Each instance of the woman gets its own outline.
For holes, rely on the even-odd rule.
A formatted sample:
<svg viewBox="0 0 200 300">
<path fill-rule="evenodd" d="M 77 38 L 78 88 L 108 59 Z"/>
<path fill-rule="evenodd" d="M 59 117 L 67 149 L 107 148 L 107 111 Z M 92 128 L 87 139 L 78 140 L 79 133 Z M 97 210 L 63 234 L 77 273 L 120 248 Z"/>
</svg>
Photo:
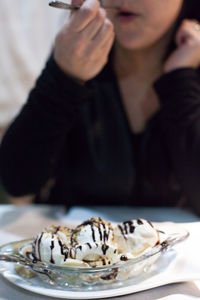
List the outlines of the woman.
<svg viewBox="0 0 200 300">
<path fill-rule="evenodd" d="M 200 83 L 197 69 L 200 64 L 200 26 L 197 22 L 197 0 L 104 0 L 110 8 L 102 9 L 97 0 L 86 0 L 79 10 L 74 11 L 56 39 L 53 54 L 31 93 L 27 103 L 4 137 L 0 153 L 1 178 L 6 189 L 13 195 L 19 196 L 29 194 L 37 195 L 35 201 L 71 205 L 98 204 L 121 205 L 186 205 L 200 213 L 200 95 Z"/>
</svg>

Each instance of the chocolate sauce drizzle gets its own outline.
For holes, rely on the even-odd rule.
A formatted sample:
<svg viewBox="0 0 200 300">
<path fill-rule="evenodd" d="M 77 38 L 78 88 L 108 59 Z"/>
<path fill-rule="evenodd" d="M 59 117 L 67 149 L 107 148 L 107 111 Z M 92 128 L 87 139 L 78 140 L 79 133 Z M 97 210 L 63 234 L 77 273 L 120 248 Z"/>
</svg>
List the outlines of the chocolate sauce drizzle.
<svg viewBox="0 0 200 300">
<path fill-rule="evenodd" d="M 40 246 L 43 235 L 43 232 L 40 236 L 40 238 L 38 240 L 38 258 L 41 262 L 41 255 L 40 250 Z"/>
<path fill-rule="evenodd" d="M 36 254 L 32 253 L 31 254 L 33 258 L 32 261 L 33 263 L 37 263 L 38 261 L 38 260 L 35 255 Z"/>
<path fill-rule="evenodd" d="M 121 255 L 120 260 L 123 261 L 127 261 L 128 259 L 128 257 L 124 255 Z"/>
<path fill-rule="evenodd" d="M 126 235 L 130 234 L 129 233 L 133 234 L 135 230 L 136 227 L 135 226 L 133 221 L 131 219 L 130 221 L 126 221 L 122 223 L 124 225 L 122 226 L 123 225 L 118 225 L 119 231 L 120 229 L 122 236 L 123 234 L 124 239 L 127 239 Z M 137 223 L 138 225 L 142 225 L 144 224 L 142 220 L 141 219 L 137 219 Z"/>
<path fill-rule="evenodd" d="M 135 226 L 133 225 L 133 221 L 129 220 L 131 221 L 127 221 L 123 222 L 126 234 L 128 234 L 128 231 L 130 233 L 134 233 L 135 229 Z"/>
<path fill-rule="evenodd" d="M 92 247 L 90 243 L 87 243 L 88 246 L 91 250 Z"/>
<path fill-rule="evenodd" d="M 53 254 L 54 244 L 54 239 L 53 241 L 52 239 L 50 248 L 51 250 L 51 257 L 50 262 L 54 264 L 55 264 L 55 262 L 53 258 Z"/>
<path fill-rule="evenodd" d="M 118 225 L 119 231 L 120 229 L 122 236 L 123 234 L 124 239 L 127 239 L 127 237 L 126 237 L 123 229 L 121 225 Z"/>
<path fill-rule="evenodd" d="M 60 230 L 60 226 L 57 226 L 55 233 L 56 233 Z"/>
<path fill-rule="evenodd" d="M 153 224 L 149 221 L 147 221 L 152 228 L 154 228 Z"/>
<path fill-rule="evenodd" d="M 106 232 L 106 227 L 104 223 L 102 223 L 103 227 L 103 231 L 104 229 L 103 234 L 103 238 L 104 244 L 106 241 L 106 239 L 107 241 L 109 237 L 109 233 Z"/>
<path fill-rule="evenodd" d="M 34 249 L 33 251 L 27 251 L 24 253 L 25 257 L 31 260 L 32 260 L 33 263 L 37 263 L 38 261 L 38 260 L 35 255 L 34 253 Z M 34 242 L 32 245 L 33 249 L 34 247 Z"/>
<path fill-rule="evenodd" d="M 127 223 L 128 222 L 123 222 L 125 234 L 128 234 Z"/>
<path fill-rule="evenodd" d="M 90 225 L 91 226 L 92 236 L 94 242 L 96 242 L 95 234 L 94 225 L 92 222 Z"/>
<path fill-rule="evenodd" d="M 105 256 L 106 254 L 106 253 L 109 248 L 109 246 L 105 244 L 103 244 L 102 247 L 102 251 Z"/>
<path fill-rule="evenodd" d="M 66 245 L 62 244 L 61 240 L 59 238 L 58 241 L 60 247 L 61 253 L 64 257 L 64 260 L 65 262 L 68 257 L 69 253 L 69 249 Z"/>
<path fill-rule="evenodd" d="M 60 245 L 60 250 L 62 255 L 66 255 L 65 254 L 63 250 L 63 245 L 60 239 L 58 241 L 59 247 Z"/>
<path fill-rule="evenodd" d="M 143 225 L 144 224 L 142 220 L 141 219 L 137 219 L 138 226 L 139 225 Z"/>
<path fill-rule="evenodd" d="M 133 225 L 133 221 L 127 221 L 123 222 L 123 227 L 120 225 L 118 225 L 119 231 L 120 229 L 122 236 L 123 234 L 124 239 L 127 239 L 126 235 L 130 233 L 134 233 L 135 229 L 135 226 Z"/>
<path fill-rule="evenodd" d="M 99 224 L 98 229 L 101 242 L 103 238 L 102 233 L 102 232 Z"/>
</svg>

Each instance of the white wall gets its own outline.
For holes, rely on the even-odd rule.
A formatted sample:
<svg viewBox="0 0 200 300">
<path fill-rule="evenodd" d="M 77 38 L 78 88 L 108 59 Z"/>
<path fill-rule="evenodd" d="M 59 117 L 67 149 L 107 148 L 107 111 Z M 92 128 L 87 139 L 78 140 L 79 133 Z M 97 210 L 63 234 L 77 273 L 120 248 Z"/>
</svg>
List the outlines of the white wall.
<svg viewBox="0 0 200 300">
<path fill-rule="evenodd" d="M 54 38 L 58 30 L 64 22 L 67 16 L 68 12 L 63 10 L 56 9 L 48 6 L 48 0 L 1 0 L 0 3 L 0 139 L 6 127 L 18 112 L 25 101 L 29 92 L 41 70 L 49 54 L 52 47 Z"/>
</svg>

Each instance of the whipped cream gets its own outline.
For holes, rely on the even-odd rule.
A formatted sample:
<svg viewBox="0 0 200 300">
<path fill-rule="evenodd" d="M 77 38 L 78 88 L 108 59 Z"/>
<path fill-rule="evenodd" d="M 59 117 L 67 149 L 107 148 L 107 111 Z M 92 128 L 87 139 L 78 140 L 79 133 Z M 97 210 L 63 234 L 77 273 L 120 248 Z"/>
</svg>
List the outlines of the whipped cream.
<svg viewBox="0 0 200 300">
<path fill-rule="evenodd" d="M 85 243 L 112 244 L 113 236 L 113 228 L 110 223 L 100 218 L 91 218 L 80 225 L 76 227 L 76 228 L 73 232 L 71 239 L 73 245 L 81 245 Z"/>
</svg>

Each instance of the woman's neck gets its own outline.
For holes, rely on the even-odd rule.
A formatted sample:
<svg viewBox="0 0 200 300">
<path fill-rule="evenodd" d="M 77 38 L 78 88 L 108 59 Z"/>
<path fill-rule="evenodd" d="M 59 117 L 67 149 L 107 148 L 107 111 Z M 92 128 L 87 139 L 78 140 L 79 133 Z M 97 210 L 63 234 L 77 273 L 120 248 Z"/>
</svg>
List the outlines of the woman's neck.
<svg viewBox="0 0 200 300">
<path fill-rule="evenodd" d="M 113 59 L 114 69 L 117 73 L 117 77 L 122 79 L 122 80 L 128 77 L 134 77 L 138 79 L 144 80 L 145 79 L 150 78 L 154 81 L 162 74 L 163 70 L 163 62 L 164 58 L 169 42 L 169 37 L 165 37 L 165 38 L 161 40 L 155 44 L 150 47 L 138 50 L 132 50 L 126 49 L 121 46 L 116 42 L 114 46 L 114 54 Z"/>
<path fill-rule="evenodd" d="M 152 86 L 154 81 L 160 77 L 162 73 L 163 59 L 166 52 L 167 44 L 163 42 L 162 44 L 152 46 L 151 48 L 136 51 L 132 51 L 122 48 L 119 44 L 115 44 L 113 56 L 113 65 L 117 78 L 122 98 L 122 103 L 127 114 L 131 130 L 138 133 L 143 131 L 147 122 L 159 109 L 159 102 Z"/>
</svg>

